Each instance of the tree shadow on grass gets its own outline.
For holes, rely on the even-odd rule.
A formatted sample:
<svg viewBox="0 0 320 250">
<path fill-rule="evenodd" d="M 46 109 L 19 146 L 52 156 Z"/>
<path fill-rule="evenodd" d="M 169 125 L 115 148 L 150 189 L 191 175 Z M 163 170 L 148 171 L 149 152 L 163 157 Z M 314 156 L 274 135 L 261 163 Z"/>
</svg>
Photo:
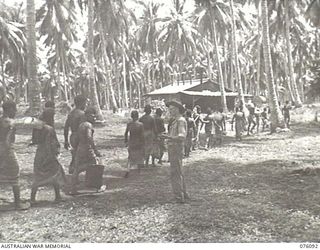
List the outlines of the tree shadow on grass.
<svg viewBox="0 0 320 250">
<path fill-rule="evenodd" d="M 320 207 L 316 205 L 320 195 L 318 190 L 319 184 L 319 170 L 315 171 L 316 174 L 306 174 L 303 170 L 300 174 L 297 170 L 303 166 L 292 165 L 291 161 L 275 160 L 264 161 L 252 164 L 240 164 L 219 159 L 200 160 L 192 164 L 199 167 L 196 174 L 187 166 L 186 174 L 187 186 L 192 196 L 198 199 L 198 203 L 191 203 L 179 209 L 173 209 L 171 219 L 175 225 L 170 232 L 170 238 L 185 242 L 222 242 L 283 241 L 299 240 L 304 241 L 314 239 L 315 235 L 306 233 L 302 229 L 293 230 L 291 234 L 286 227 L 294 227 L 291 214 L 287 211 L 302 211 L 307 214 L 317 216 L 320 211 Z M 260 237 L 251 232 L 244 233 L 244 227 L 250 227 L 261 232 Z M 187 239 L 182 235 L 194 235 L 193 239 Z M 176 230 L 179 226 L 182 230 Z M 182 217 L 177 214 L 182 213 Z"/>
</svg>

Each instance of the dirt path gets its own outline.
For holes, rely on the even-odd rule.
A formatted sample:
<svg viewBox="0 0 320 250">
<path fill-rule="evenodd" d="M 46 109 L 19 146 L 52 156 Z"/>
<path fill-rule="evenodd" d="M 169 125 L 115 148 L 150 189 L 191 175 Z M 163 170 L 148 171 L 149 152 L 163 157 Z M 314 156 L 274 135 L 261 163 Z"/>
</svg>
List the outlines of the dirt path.
<svg viewBox="0 0 320 250">
<path fill-rule="evenodd" d="M 66 196 L 67 202 L 56 204 L 49 201 L 53 199 L 53 191 L 49 189 L 42 189 L 37 199 L 45 201 L 28 211 L 22 212 L 0 212 L 1 223 L 0 242 L 218 242 L 247 242 L 318 241 L 320 227 L 319 158 L 318 154 L 319 126 L 307 124 L 295 124 L 291 132 L 273 135 L 263 134 L 247 137 L 241 143 L 227 137 L 223 146 L 209 151 L 200 151 L 192 152 L 192 157 L 184 161 L 187 187 L 193 199 L 190 203 L 182 205 L 169 202 L 171 198 L 171 188 L 169 180 L 169 167 L 168 162 L 160 167 L 137 171 L 133 171 L 127 179 L 120 177 L 125 165 L 127 155 L 122 136 L 126 120 L 110 115 L 106 127 L 96 129 L 96 138 L 98 146 L 108 162 L 106 172 L 107 192 L 96 196 L 76 197 Z M 21 166 L 22 197 L 29 198 L 32 175 L 32 165 L 35 149 L 26 147 L 26 140 L 30 138 L 28 131 L 21 131 L 17 137 L 17 152 Z M 70 153 L 62 150 L 61 163 L 66 166 L 70 160 Z M 4 187 L 1 192 L 1 198 L 11 197 L 10 188 Z M 60 142 L 63 142 L 61 124 L 57 126 Z"/>
</svg>

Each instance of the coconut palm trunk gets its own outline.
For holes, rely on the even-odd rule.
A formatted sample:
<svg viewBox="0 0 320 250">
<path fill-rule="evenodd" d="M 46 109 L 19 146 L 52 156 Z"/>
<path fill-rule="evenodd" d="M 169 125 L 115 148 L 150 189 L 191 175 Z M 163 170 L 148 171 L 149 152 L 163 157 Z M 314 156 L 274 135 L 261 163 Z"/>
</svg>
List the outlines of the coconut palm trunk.
<svg viewBox="0 0 320 250">
<path fill-rule="evenodd" d="M 302 105 L 301 99 L 299 93 L 294 74 L 293 61 L 291 52 L 292 50 L 292 48 L 290 40 L 290 26 L 289 11 L 288 0 L 284 0 L 285 20 L 285 29 L 286 45 L 288 61 L 288 63 L 290 83 L 292 87 L 293 93 L 295 100 L 294 99 L 296 108 L 297 107 L 301 107 Z"/>
<path fill-rule="evenodd" d="M 36 43 L 35 19 L 35 5 L 34 0 L 27 0 L 27 9 L 26 7 L 27 15 L 27 62 L 28 82 L 28 86 L 29 86 L 28 90 L 29 98 L 28 97 L 29 103 L 29 108 L 28 113 L 32 115 L 37 115 L 40 111 L 41 100 L 40 97 L 40 84 L 38 80 L 37 73 L 37 66 Z"/>
<path fill-rule="evenodd" d="M 265 65 L 266 79 L 268 91 L 269 99 L 269 104 L 271 112 L 271 118 L 270 116 L 271 124 L 271 132 L 275 132 L 277 127 L 283 127 L 284 123 L 283 119 L 279 105 L 275 87 L 273 74 L 271 57 L 270 42 L 269 32 L 268 13 L 268 9 L 267 0 L 262 0 L 261 6 L 262 10 L 262 40 Z"/>
<path fill-rule="evenodd" d="M 260 96 L 260 85 L 261 61 L 261 50 L 260 52 L 261 46 L 261 39 L 260 24 L 261 20 L 260 13 L 260 3 L 259 1 L 258 8 L 258 13 L 257 30 L 257 34 L 258 32 L 257 39 L 257 74 L 255 95 L 258 96 Z"/>
<path fill-rule="evenodd" d="M 218 45 L 216 33 L 215 19 L 214 14 L 214 10 L 213 8 L 211 12 L 210 10 L 211 22 L 210 21 L 211 29 L 211 37 L 214 43 L 214 44 L 216 55 L 218 70 L 218 75 L 221 97 L 221 105 L 224 112 L 228 112 L 227 104 L 226 100 L 225 87 L 223 74 L 222 70 L 220 57 L 218 47 Z"/>
<path fill-rule="evenodd" d="M 230 58 L 230 83 L 229 81 L 230 89 L 233 91 L 235 91 L 234 80 L 234 73 L 233 56 L 234 52 L 233 51 L 233 44 L 232 40 L 233 40 L 232 36 L 230 36 L 230 45 L 231 49 Z"/>
<path fill-rule="evenodd" d="M 123 76 L 123 86 L 124 102 L 125 108 L 127 108 L 129 107 L 128 100 L 127 81 L 126 72 L 127 74 L 126 65 L 126 64 L 125 45 L 124 47 L 125 39 L 125 34 L 122 34 L 122 62 L 123 66 L 122 70 Z"/>
<path fill-rule="evenodd" d="M 289 72 L 288 66 L 287 59 L 285 56 L 284 61 L 284 65 L 285 77 L 284 77 L 287 89 L 286 89 L 290 98 L 290 100 L 294 101 L 294 97 L 291 84 L 290 85 L 289 75 L 288 71 Z M 283 49 L 286 50 L 285 46 Z"/>
<path fill-rule="evenodd" d="M 95 82 L 94 61 L 94 30 L 94 21 L 93 23 L 94 15 L 94 4 L 93 0 L 88 0 L 88 49 L 87 54 L 88 58 L 89 80 L 90 94 L 89 92 L 91 103 L 91 104 L 96 111 L 97 113 L 97 119 L 99 120 L 103 120 L 103 118 L 99 103 L 98 98 L 97 90 Z"/>
<path fill-rule="evenodd" d="M 236 80 L 238 89 L 238 93 L 240 101 L 244 104 L 245 102 L 242 84 L 241 79 L 241 75 L 239 62 L 238 57 L 238 51 L 236 35 L 236 25 L 234 13 L 234 9 L 233 0 L 229 0 L 231 13 L 232 23 L 232 28 L 231 32 L 232 34 L 233 54 L 235 62 L 235 66 Z"/>
<path fill-rule="evenodd" d="M 102 22 L 101 18 L 99 18 L 99 22 L 98 22 L 100 37 L 102 45 L 102 54 L 104 67 L 106 71 L 107 86 L 106 88 L 110 90 L 111 100 L 111 101 L 113 108 L 117 109 L 118 107 L 115 97 L 115 95 L 112 83 L 111 71 L 109 61 L 106 50 L 107 46 L 105 35 L 105 32 L 103 31 Z"/>
</svg>

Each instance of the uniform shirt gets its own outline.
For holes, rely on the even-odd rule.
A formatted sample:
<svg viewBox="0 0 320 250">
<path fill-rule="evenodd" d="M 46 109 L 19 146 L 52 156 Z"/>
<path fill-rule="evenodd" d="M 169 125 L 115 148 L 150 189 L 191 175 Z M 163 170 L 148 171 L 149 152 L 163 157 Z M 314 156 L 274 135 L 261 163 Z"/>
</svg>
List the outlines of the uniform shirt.
<svg viewBox="0 0 320 250">
<path fill-rule="evenodd" d="M 181 142 L 183 143 L 187 135 L 187 123 L 184 117 L 180 116 L 172 120 L 170 124 L 168 134 L 170 137 L 174 137 L 178 136 L 184 139 Z M 178 141 L 174 140 L 169 140 L 168 142 L 169 146 L 170 144 L 180 143 Z"/>
</svg>

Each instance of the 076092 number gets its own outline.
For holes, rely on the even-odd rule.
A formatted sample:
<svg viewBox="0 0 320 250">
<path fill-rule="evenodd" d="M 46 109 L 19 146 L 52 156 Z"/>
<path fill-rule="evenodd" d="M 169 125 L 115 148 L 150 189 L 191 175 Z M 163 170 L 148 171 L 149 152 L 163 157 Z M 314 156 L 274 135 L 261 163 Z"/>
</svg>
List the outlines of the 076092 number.
<svg viewBox="0 0 320 250">
<path fill-rule="evenodd" d="M 300 243 L 300 248 L 311 249 L 317 249 L 318 248 L 318 244 L 314 243 L 302 243 L 301 245 Z"/>
</svg>

